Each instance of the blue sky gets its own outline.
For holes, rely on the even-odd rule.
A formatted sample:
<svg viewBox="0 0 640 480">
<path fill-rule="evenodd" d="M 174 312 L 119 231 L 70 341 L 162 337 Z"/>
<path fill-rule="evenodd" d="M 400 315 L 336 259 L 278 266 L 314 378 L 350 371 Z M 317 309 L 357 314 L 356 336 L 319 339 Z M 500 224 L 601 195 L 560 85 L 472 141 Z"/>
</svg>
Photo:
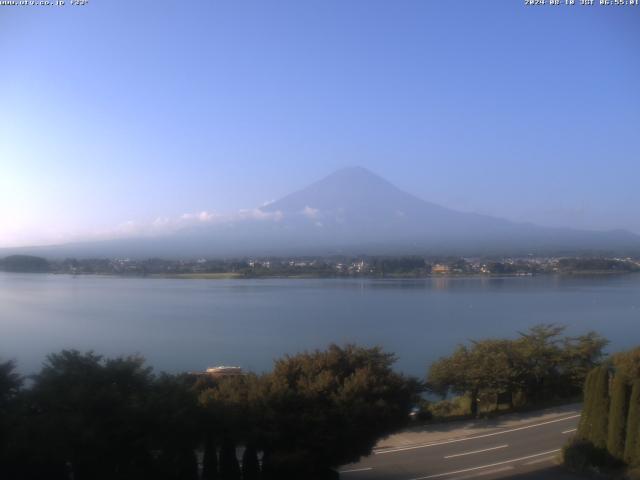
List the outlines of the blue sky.
<svg viewBox="0 0 640 480">
<path fill-rule="evenodd" d="M 487 213 L 515 220 L 594 229 L 624 228 L 640 233 L 640 53 L 640 7 L 525 7 L 523 1 L 468 2 L 414 1 L 157 1 L 91 0 L 85 7 L 0 7 L 0 246 L 47 243 L 125 233 L 160 219 L 173 219 L 198 211 L 226 213 L 253 208 L 295 190 L 343 166 L 363 165 L 423 199 L 461 210 Z"/>
</svg>

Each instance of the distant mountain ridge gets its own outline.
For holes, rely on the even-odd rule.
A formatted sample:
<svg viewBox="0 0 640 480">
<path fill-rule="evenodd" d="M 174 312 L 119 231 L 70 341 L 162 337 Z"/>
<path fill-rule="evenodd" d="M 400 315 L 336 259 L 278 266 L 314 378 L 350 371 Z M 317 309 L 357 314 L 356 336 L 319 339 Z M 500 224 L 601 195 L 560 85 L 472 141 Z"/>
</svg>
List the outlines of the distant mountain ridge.
<svg viewBox="0 0 640 480">
<path fill-rule="evenodd" d="M 33 253 L 52 257 L 125 256 L 135 258 L 155 256 L 177 258 L 267 255 L 393 254 L 442 254 L 463 255 L 537 253 L 572 254 L 582 252 L 640 252 L 640 236 L 623 230 L 607 231 L 588 231 L 565 228 L 549 228 L 526 223 L 517 223 L 490 216 L 456 211 L 428 202 L 401 190 L 386 180 L 362 167 L 350 167 L 339 170 L 304 188 L 256 210 L 257 216 L 233 219 L 215 224 L 192 227 L 164 236 L 77 243 L 50 247 L 11 249 L 11 253 Z"/>
</svg>

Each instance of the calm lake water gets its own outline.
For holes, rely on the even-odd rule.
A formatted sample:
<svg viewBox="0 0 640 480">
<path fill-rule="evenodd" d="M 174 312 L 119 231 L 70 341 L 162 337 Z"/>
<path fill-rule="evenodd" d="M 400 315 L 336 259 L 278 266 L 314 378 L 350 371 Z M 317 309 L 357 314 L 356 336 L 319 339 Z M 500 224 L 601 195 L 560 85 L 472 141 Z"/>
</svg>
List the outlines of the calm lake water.
<svg viewBox="0 0 640 480">
<path fill-rule="evenodd" d="M 566 325 L 571 335 L 596 330 L 611 340 L 610 351 L 640 345 L 640 275 L 587 277 L 445 278 L 410 280 L 269 279 L 249 280 L 185 280 L 0 273 L 0 358 L 15 358 L 23 374 L 36 371 L 47 354 L 64 348 L 91 349 L 109 356 L 140 353 L 157 369 L 169 371 L 198 370 L 218 364 L 237 365 L 256 371 L 269 370 L 275 357 L 305 349 L 321 348 L 332 342 L 355 342 L 365 345 L 380 345 L 398 354 L 398 369 L 422 376 L 429 362 L 450 352 L 457 343 L 492 336 L 512 336 L 535 324 L 553 322 Z"/>
</svg>

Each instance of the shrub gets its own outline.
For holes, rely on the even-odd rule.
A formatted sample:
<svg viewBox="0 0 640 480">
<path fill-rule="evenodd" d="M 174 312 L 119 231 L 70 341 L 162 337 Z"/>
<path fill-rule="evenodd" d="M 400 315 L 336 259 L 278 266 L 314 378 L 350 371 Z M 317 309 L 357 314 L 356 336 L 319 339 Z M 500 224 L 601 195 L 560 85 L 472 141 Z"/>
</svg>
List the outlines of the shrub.
<svg viewBox="0 0 640 480">
<path fill-rule="evenodd" d="M 442 400 L 438 402 L 430 404 L 428 408 L 430 413 L 433 418 L 440 419 L 453 417 L 468 416 L 470 400 L 464 396 L 459 397 L 455 397 L 450 400 Z"/>
<path fill-rule="evenodd" d="M 628 470 L 626 473 L 626 479 L 631 480 L 640 480 L 640 467 L 639 467 Z"/>
<path fill-rule="evenodd" d="M 598 469 L 609 464 L 609 458 L 608 453 L 604 449 L 596 447 L 592 442 L 582 439 L 575 439 L 565 446 L 562 451 L 563 460 L 566 467 L 573 471 L 580 471 Z"/>
</svg>

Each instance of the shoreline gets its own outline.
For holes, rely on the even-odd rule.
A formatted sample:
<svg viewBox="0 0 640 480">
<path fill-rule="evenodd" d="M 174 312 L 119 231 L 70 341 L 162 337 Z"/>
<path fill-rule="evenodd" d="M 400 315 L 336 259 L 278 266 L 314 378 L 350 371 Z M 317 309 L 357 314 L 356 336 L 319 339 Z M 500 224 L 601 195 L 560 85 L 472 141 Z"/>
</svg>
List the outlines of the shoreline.
<svg viewBox="0 0 640 480">
<path fill-rule="evenodd" d="M 154 279 L 193 280 L 244 280 L 267 279 L 289 279 L 293 280 L 326 279 L 345 280 L 349 279 L 372 280 L 415 280 L 438 279 L 481 279 L 546 277 L 608 277 L 615 276 L 640 275 L 640 272 L 626 271 L 582 271 L 560 272 L 544 272 L 520 274 L 490 274 L 486 273 L 478 274 L 466 273 L 454 274 L 406 275 L 333 275 L 309 274 L 275 275 L 248 275 L 243 273 L 231 272 L 207 273 L 158 273 L 143 275 L 132 275 L 112 273 L 88 273 L 50 272 L 17 272 L 0 270 L 0 273 L 15 274 L 52 275 L 62 275 L 76 277 L 101 277 L 124 278 Z"/>
</svg>

